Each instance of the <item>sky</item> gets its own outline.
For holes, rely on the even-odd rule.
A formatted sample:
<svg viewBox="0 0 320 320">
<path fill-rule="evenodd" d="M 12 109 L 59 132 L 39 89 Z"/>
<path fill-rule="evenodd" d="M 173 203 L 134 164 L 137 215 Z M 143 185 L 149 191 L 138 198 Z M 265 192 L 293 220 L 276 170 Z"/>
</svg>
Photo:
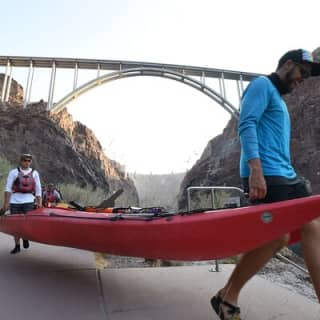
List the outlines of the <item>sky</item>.
<svg viewBox="0 0 320 320">
<path fill-rule="evenodd" d="M 318 34 L 319 21 L 316 1 L 307 0 L 303 1 L 270 0 L 266 1 L 246 0 L 199 0 L 195 1 L 181 0 L 50 0 L 8 1 L 0 0 L 1 9 L 0 34 L 1 43 L 0 56 L 21 56 L 83 58 L 138 61 L 188 65 L 267 74 L 275 70 L 278 59 L 289 49 L 304 48 L 311 51 L 320 46 Z M 181 83 L 163 78 L 135 77 L 110 82 L 92 90 L 81 96 L 67 107 L 75 120 L 81 121 L 93 131 L 99 140 L 106 155 L 124 165 L 128 172 L 147 173 L 160 173 L 183 172 L 191 168 L 201 155 L 209 140 L 222 132 L 230 117 L 223 109 L 207 96 Z M 47 100 L 50 74 L 47 70 L 39 70 L 35 72 L 31 95 L 31 101 Z M 56 102 L 73 89 L 73 72 L 58 72 L 54 98 Z M 14 68 L 12 77 L 25 86 L 27 70 Z M 97 72 L 79 72 L 79 86 L 93 78 Z M 227 98 L 235 105 L 239 104 L 234 89 Z M 213 87 L 217 84 L 208 79 L 208 85 Z M 0 72 L 5 72 L 5 68 L 0 67 Z"/>
</svg>

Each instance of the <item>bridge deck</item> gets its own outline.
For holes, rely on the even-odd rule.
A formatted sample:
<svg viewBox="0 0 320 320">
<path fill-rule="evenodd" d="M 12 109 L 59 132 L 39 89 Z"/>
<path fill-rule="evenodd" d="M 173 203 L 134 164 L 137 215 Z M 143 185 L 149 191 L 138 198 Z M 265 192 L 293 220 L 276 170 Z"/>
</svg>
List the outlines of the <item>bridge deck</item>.
<svg viewBox="0 0 320 320">
<path fill-rule="evenodd" d="M 0 56 L 0 66 L 6 66 L 9 60 L 12 67 L 29 67 L 32 60 L 33 67 L 44 68 L 51 68 L 54 61 L 57 68 L 63 68 L 74 69 L 76 65 L 80 69 L 89 69 L 112 70 L 114 71 L 124 69 L 146 67 L 162 68 L 177 72 L 179 72 L 189 76 L 202 76 L 214 78 L 221 78 L 222 73 L 224 78 L 224 79 L 233 80 L 239 80 L 240 74 L 243 81 L 249 81 L 260 74 L 245 72 L 228 70 L 203 67 L 170 64 L 166 64 L 146 62 L 111 60 L 86 59 L 68 58 L 42 57 L 5 56 Z"/>
</svg>

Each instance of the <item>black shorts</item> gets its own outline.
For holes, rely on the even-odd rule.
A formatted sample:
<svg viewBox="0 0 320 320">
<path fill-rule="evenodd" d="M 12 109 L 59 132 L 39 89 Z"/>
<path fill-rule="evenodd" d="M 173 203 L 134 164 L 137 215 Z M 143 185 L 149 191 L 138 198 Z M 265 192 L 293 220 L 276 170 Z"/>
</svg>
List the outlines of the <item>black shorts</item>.
<svg viewBox="0 0 320 320">
<path fill-rule="evenodd" d="M 13 214 L 24 214 L 35 209 L 35 205 L 32 201 L 31 203 L 14 204 L 10 204 L 10 213 Z"/>
<path fill-rule="evenodd" d="M 265 203 L 270 203 L 279 201 L 283 201 L 292 199 L 306 197 L 311 195 L 312 191 L 310 182 L 306 179 L 301 177 L 295 178 L 295 180 L 291 180 L 285 181 L 279 179 L 278 184 L 276 179 L 271 179 L 265 176 L 267 185 L 267 196 L 263 199 L 258 199 L 252 202 L 252 204 Z M 243 179 L 244 191 L 249 192 L 248 178 Z"/>
</svg>

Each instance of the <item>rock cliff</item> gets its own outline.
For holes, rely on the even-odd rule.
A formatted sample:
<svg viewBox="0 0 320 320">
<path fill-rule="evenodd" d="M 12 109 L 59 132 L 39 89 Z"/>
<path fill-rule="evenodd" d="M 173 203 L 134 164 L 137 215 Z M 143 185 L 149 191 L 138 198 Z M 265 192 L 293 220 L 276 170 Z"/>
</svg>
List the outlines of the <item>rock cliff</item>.
<svg viewBox="0 0 320 320">
<path fill-rule="evenodd" d="M 24 93 L 23 88 L 16 80 L 12 79 L 11 81 L 10 92 L 8 98 L 8 100 L 9 104 L 14 105 L 14 104 L 18 105 L 23 103 Z M 0 74 L 0 96 L 2 93 L 2 91 L 5 74 Z"/>
<path fill-rule="evenodd" d="M 291 118 L 291 151 L 292 161 L 297 173 L 309 179 L 312 183 L 314 193 L 320 193 L 320 168 L 319 164 L 320 148 L 320 76 L 308 79 L 302 84 L 292 93 L 284 97 L 288 105 Z M 212 139 L 207 145 L 200 158 L 195 164 L 187 173 L 181 185 L 179 195 L 179 208 L 186 208 L 186 193 L 187 186 L 205 186 L 222 185 L 242 187 L 239 177 L 239 165 L 240 147 L 237 132 L 237 120 L 231 119 L 224 130 L 222 134 Z"/>
<path fill-rule="evenodd" d="M 18 157 L 21 152 L 28 152 L 34 155 L 33 165 L 40 171 L 43 183 L 51 182 L 59 184 L 64 183 L 75 184 L 81 187 L 91 187 L 94 191 L 97 187 L 105 191 L 106 195 L 121 188 L 125 191 L 118 200 L 122 205 L 138 205 L 139 201 L 137 192 L 133 182 L 126 174 L 118 163 L 110 159 L 104 154 L 101 146 L 92 131 L 79 122 L 74 122 L 71 116 L 66 110 L 57 115 L 51 114 L 45 110 L 45 103 L 31 104 L 24 110 L 22 106 L 23 96 L 22 87 L 17 84 L 18 90 L 11 90 L 11 95 L 8 103 L 0 105 L 0 154 L 9 160 L 13 164 L 17 163 Z M 0 91 L 2 86 L 0 74 Z"/>
<path fill-rule="evenodd" d="M 65 110 L 57 114 L 50 114 L 51 118 L 63 129 L 70 138 L 73 145 L 78 153 L 83 157 L 81 161 L 86 168 L 91 168 L 90 176 L 96 181 L 107 179 L 107 183 L 111 192 L 120 188 L 124 190 L 124 194 L 120 196 L 119 201 L 122 199 L 127 198 L 126 203 L 122 201 L 122 205 L 138 205 L 139 202 L 137 192 L 133 181 L 126 173 L 121 165 L 115 161 L 110 159 L 104 154 L 101 146 L 91 129 L 88 128 L 79 122 L 75 122 L 67 111 Z"/>
</svg>

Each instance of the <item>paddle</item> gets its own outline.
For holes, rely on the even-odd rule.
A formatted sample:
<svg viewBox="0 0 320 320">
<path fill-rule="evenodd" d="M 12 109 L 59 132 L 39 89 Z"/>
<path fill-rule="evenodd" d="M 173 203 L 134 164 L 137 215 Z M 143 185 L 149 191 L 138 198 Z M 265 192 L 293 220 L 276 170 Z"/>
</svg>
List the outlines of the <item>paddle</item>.
<svg viewBox="0 0 320 320">
<path fill-rule="evenodd" d="M 115 200 L 122 194 L 124 190 L 123 189 L 119 189 L 113 193 L 110 197 L 104 200 L 98 205 L 95 207 L 100 208 L 105 208 L 114 207 L 115 205 Z"/>
<path fill-rule="evenodd" d="M 84 207 L 80 205 L 74 201 L 70 201 L 69 204 L 70 204 L 76 208 L 77 210 L 81 211 L 85 211 L 85 207 Z"/>
<path fill-rule="evenodd" d="M 94 208 L 98 208 L 102 209 L 107 208 L 111 208 L 115 206 L 115 200 L 122 194 L 124 190 L 123 189 L 119 189 L 113 193 L 110 197 L 102 201 L 99 205 L 95 206 L 92 207 Z M 73 206 L 75 208 L 80 211 L 86 211 L 86 208 L 90 208 L 82 206 L 74 201 L 69 201 L 69 204 Z"/>
</svg>

